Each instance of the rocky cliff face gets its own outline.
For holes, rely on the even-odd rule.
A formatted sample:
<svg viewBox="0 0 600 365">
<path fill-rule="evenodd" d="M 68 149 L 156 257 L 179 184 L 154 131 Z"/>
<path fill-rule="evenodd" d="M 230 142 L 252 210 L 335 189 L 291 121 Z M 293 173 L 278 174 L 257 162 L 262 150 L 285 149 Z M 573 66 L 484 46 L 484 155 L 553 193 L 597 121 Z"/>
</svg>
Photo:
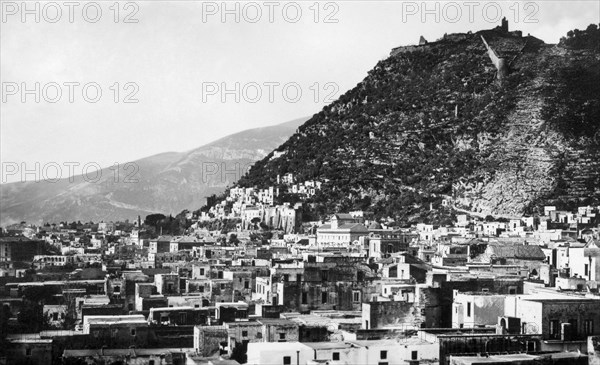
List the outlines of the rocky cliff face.
<svg viewBox="0 0 600 365">
<path fill-rule="evenodd" d="M 114 170 L 104 169 L 99 180 L 90 182 L 77 175 L 72 181 L 65 179 L 55 182 L 48 181 L 2 184 L 1 191 L 0 221 L 3 225 L 24 220 L 31 223 L 70 221 L 105 221 L 131 219 L 153 213 L 176 214 L 185 209 L 191 209 L 205 204 L 205 197 L 222 191 L 236 182 L 249 166 L 286 140 L 306 118 L 270 127 L 247 130 L 184 153 L 165 153 L 134 161 L 135 167 L 120 170 L 116 179 Z"/>
<path fill-rule="evenodd" d="M 371 209 L 381 216 L 416 218 L 430 215 L 446 206 L 478 214 L 510 217 L 533 212 L 546 203 L 564 206 L 600 202 L 600 53 L 597 47 L 571 47 L 567 44 L 549 45 L 534 37 L 525 37 L 495 29 L 471 34 L 452 35 L 426 45 L 395 49 L 392 56 L 378 63 L 364 80 L 301 126 L 296 134 L 252 168 L 238 184 L 245 186 L 275 184 L 277 174 L 292 172 L 300 179 L 329 180 L 323 191 L 310 201 L 318 212 L 354 209 Z M 494 52 L 508 63 L 508 74 L 499 80 L 481 36 L 485 39 Z"/>
</svg>

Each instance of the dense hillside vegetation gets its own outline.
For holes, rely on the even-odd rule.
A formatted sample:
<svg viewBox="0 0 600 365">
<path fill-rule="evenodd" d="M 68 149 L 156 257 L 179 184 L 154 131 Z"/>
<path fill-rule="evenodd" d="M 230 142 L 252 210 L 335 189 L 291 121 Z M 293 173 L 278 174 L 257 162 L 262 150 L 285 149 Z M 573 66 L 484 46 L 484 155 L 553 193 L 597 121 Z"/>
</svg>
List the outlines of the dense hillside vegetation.
<svg viewBox="0 0 600 365">
<path fill-rule="evenodd" d="M 533 212 L 544 204 L 571 205 L 598 201 L 600 196 L 600 53 L 597 46 L 598 28 L 593 24 L 585 31 L 572 32 L 557 45 L 547 45 L 537 38 L 492 30 L 475 33 L 449 35 L 434 43 L 404 49 L 377 64 L 363 81 L 310 119 L 287 141 L 272 153 L 254 165 L 237 185 L 246 187 L 275 185 L 277 175 L 293 172 L 300 181 L 314 179 L 328 181 L 320 193 L 309 201 L 315 215 L 352 209 L 371 209 L 378 215 L 413 220 L 451 213 L 453 207 L 476 213 L 510 216 Z M 509 63 L 510 75 L 501 81 L 496 79 L 496 70 L 488 57 L 482 35 L 494 50 Z"/>
</svg>

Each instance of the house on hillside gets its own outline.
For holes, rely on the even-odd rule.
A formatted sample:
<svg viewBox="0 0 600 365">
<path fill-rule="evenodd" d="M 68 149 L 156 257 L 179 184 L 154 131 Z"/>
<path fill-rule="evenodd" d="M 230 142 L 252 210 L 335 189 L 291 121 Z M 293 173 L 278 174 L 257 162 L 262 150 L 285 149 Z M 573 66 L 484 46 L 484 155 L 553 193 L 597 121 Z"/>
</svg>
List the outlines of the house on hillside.
<svg viewBox="0 0 600 365">
<path fill-rule="evenodd" d="M 592 240 L 584 245 L 579 245 L 575 247 L 571 246 L 569 249 L 569 265 L 572 275 L 576 275 L 589 281 L 600 281 L 600 242 Z"/>
<path fill-rule="evenodd" d="M 484 253 L 478 256 L 474 261 L 503 265 L 515 265 L 527 268 L 532 276 L 536 276 L 539 275 L 541 265 L 544 264 L 547 259 L 545 254 L 539 245 L 507 245 L 489 244 Z"/>
<path fill-rule="evenodd" d="M 367 236 L 369 233 L 369 229 L 361 223 L 357 223 L 355 218 L 348 214 L 335 214 L 331 219 L 330 224 L 325 224 L 317 228 L 317 245 L 322 248 L 329 247 L 341 247 L 345 248 L 350 246 L 351 244 L 358 243 L 360 237 Z"/>
</svg>

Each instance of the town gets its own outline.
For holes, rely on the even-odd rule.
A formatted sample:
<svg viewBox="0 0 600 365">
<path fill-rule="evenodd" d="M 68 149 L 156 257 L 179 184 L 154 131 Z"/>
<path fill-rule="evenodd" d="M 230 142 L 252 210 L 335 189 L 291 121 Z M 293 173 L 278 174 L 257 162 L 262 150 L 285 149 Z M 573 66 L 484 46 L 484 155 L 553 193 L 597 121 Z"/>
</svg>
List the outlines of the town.
<svg viewBox="0 0 600 365">
<path fill-rule="evenodd" d="M 90 182 L 86 174 L 50 181 L 44 174 L 56 161 L 40 169 L 44 178 L 26 181 L 32 171 L 21 163 L 22 182 L 2 179 L 2 227 L 0 227 L 0 365 L 600 365 L 600 28 L 595 19 L 585 30 L 571 29 L 557 44 L 548 44 L 528 31 L 543 31 L 547 35 L 573 20 L 561 13 L 595 13 L 591 4 L 546 7 L 550 15 L 540 29 L 523 22 L 525 32 L 512 29 L 504 16 L 499 26 L 478 32 L 448 33 L 429 43 L 431 23 L 415 45 L 393 47 L 390 56 L 378 61 L 361 82 L 356 75 L 342 80 L 356 86 L 324 106 L 319 113 L 267 127 L 242 130 L 197 148 L 188 149 L 205 135 L 207 140 L 231 132 L 242 124 L 220 128 L 222 124 L 264 118 L 286 107 L 247 108 L 240 102 L 218 105 L 218 96 L 207 105 L 194 105 L 199 96 L 188 93 L 202 83 L 204 103 L 221 88 L 221 104 L 231 92 L 225 80 L 247 79 L 279 72 L 313 74 L 301 66 L 313 65 L 314 70 L 335 76 L 361 68 L 400 32 L 408 38 L 411 27 L 392 20 L 388 29 L 379 28 L 395 1 L 354 10 L 358 17 L 339 22 L 341 30 L 301 31 L 298 39 L 284 37 L 295 23 L 217 33 L 184 22 L 199 5 L 180 1 L 167 11 L 145 4 L 146 14 L 172 15 L 128 27 L 128 34 L 106 32 L 106 23 L 97 35 L 86 28 L 68 32 L 67 48 L 49 45 L 49 27 L 34 38 L 43 45 L 22 37 L 22 28 L 14 28 L 7 45 L 17 50 L 11 75 L 40 68 L 40 60 L 48 60 L 54 74 L 79 71 L 65 60 L 79 60 L 96 73 L 110 69 L 111 61 L 121 75 L 146 71 L 141 83 L 159 88 L 141 109 L 41 109 L 37 113 L 12 107 L 10 115 L 18 116 L 3 143 L 25 140 L 32 148 L 13 147 L 15 161 L 35 161 L 63 147 L 62 156 L 102 156 L 108 160 L 148 154 L 150 156 L 122 165 L 134 167 L 135 179 L 119 181 L 118 163 Z M 67 124 L 63 118 L 89 119 L 95 127 Z M 260 48 L 251 41 L 276 36 L 274 46 Z M 324 17 L 338 25 L 336 3 L 323 4 L 336 11 Z M 30 120 L 43 117 L 49 130 L 31 126 Z M 17 162 L 8 162 L 10 178 L 16 177 Z M 314 105 L 294 105 L 294 110 L 314 110 Z M 20 7 L 10 4 L 7 15 L 16 15 Z M 217 15 L 216 4 L 201 9 Z M 283 50 L 286 58 L 262 50 Z M 373 33 L 351 33 L 367 26 Z M 124 8 L 137 10 L 137 4 L 126 3 Z"/>
<path fill-rule="evenodd" d="M 374 219 L 369 211 L 339 212 L 325 221 L 306 222 L 301 219 L 302 199 L 314 195 L 322 183 L 316 181 L 296 182 L 292 173 L 277 179 L 298 197 L 296 204 L 277 204 L 279 188 L 254 189 L 231 188 L 223 200 L 197 213 L 186 212 L 187 229 L 179 236 L 161 234 L 163 226 L 152 227 L 152 216 L 132 222 L 64 223 L 35 226 L 24 223 L 5 226 L 0 242 L 0 300 L 2 304 L 2 362 L 9 364 L 284 364 L 535 364 L 596 364 L 600 359 L 600 291 L 600 206 L 582 206 L 572 212 L 546 206 L 542 215 L 509 220 L 458 214 L 450 225 L 418 223 L 404 228 Z"/>
</svg>

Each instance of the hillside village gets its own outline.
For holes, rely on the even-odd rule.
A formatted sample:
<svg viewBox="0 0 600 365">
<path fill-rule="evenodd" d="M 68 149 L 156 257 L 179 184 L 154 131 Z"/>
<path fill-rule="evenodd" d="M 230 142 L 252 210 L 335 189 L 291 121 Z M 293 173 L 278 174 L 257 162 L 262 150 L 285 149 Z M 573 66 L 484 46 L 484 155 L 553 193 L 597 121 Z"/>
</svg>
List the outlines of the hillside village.
<svg viewBox="0 0 600 365">
<path fill-rule="evenodd" d="M 416 136 L 438 123 L 445 128 L 461 113 L 479 113 L 474 105 L 464 102 L 457 113 L 456 104 L 429 121 L 421 114 L 418 129 L 401 131 L 404 147 L 359 131 L 387 154 L 363 156 L 369 162 L 339 171 L 333 160 L 312 162 L 321 173 L 309 174 L 310 166 L 297 173 L 291 171 L 302 157 L 292 144 L 302 138 L 297 136 L 261 161 L 237 185 L 207 199 L 207 205 L 196 211 L 185 211 L 175 217 L 155 213 L 135 221 L 51 223 L 36 226 L 24 222 L 4 227 L 0 239 L 0 364 L 42 364 L 255 365 L 432 364 L 600 364 L 600 211 L 594 174 L 582 182 L 557 179 L 567 205 L 539 205 L 544 194 L 534 191 L 536 210 L 523 212 L 525 197 L 510 197 L 511 189 L 502 192 L 511 203 L 492 213 L 486 207 L 497 187 L 508 181 L 534 186 L 541 173 L 531 180 L 501 173 L 494 182 L 472 182 L 452 178 L 463 168 L 479 173 L 507 166 L 473 162 L 472 149 L 485 150 L 484 135 L 480 135 L 481 146 L 461 146 L 460 141 L 427 140 L 421 147 Z M 494 123 L 503 103 L 511 103 L 498 82 L 515 82 L 493 65 L 502 36 L 488 37 L 499 32 L 518 44 L 517 51 L 533 44 L 536 51 L 546 46 L 503 28 L 486 32 L 483 41 L 472 34 L 445 37 L 438 43 L 463 41 L 478 52 L 477 56 L 462 55 L 476 64 L 485 59 L 489 64 L 463 84 L 486 82 L 494 92 L 480 91 L 481 104 L 489 103 L 485 123 Z M 386 62 L 402 64 L 419 52 L 411 48 L 393 50 L 391 58 L 376 67 L 372 74 L 386 73 Z M 376 182 L 356 190 L 333 178 L 338 174 L 354 182 L 367 176 Z M 343 133 L 346 129 L 333 127 L 316 129 L 314 120 L 298 133 Z M 326 113 L 357 113 L 351 102 L 343 98 Z M 422 164 L 434 150 L 460 151 L 439 159 L 433 167 Z M 350 155 L 366 152 L 341 138 L 334 141 Z M 397 149 L 405 152 L 390 164 L 376 160 Z M 485 197 L 485 203 L 469 202 L 470 196 Z M 400 205 L 408 214 L 389 215 Z M 496 125 L 498 134 L 514 126 Z M 481 122 L 479 116 L 457 128 Z M 393 169 L 403 170 L 403 175 L 394 179 Z M 470 99 L 473 91 L 470 84 L 464 91 Z M 434 46 L 424 40 L 415 48 Z M 399 190 L 386 196 L 390 185 Z M 582 159 L 596 152 L 586 149 Z M 377 86 L 383 94 L 390 85 Z M 337 184 L 339 195 L 330 193 Z M 371 118 L 352 114 L 352 118 Z"/>
<path fill-rule="evenodd" d="M 143 238 L 142 223 L 101 223 L 91 226 L 50 225 L 45 227 L 13 226 L 3 232 L 0 243 L 3 358 L 7 363 L 92 364 L 102 361 L 109 363 L 180 364 L 314 364 L 401 363 L 406 359 L 415 364 L 472 364 L 483 358 L 492 363 L 588 364 L 600 359 L 597 341 L 600 336 L 600 207 L 583 206 L 572 212 L 545 206 L 544 216 L 507 220 L 480 219 L 459 213 L 452 225 L 417 224 L 406 228 L 389 227 L 372 219 L 372 212 L 358 211 L 336 214 L 323 224 L 316 222 L 301 234 L 295 219 L 285 220 L 294 207 L 270 205 L 269 189 L 253 193 L 233 188 L 227 200 L 234 207 L 224 218 L 237 217 L 239 222 L 231 231 L 202 229 L 203 216 L 194 218 L 185 236 L 160 236 L 153 239 Z M 263 224 L 266 216 L 278 223 Z M 209 214 L 224 214 L 218 207 Z"/>
</svg>

